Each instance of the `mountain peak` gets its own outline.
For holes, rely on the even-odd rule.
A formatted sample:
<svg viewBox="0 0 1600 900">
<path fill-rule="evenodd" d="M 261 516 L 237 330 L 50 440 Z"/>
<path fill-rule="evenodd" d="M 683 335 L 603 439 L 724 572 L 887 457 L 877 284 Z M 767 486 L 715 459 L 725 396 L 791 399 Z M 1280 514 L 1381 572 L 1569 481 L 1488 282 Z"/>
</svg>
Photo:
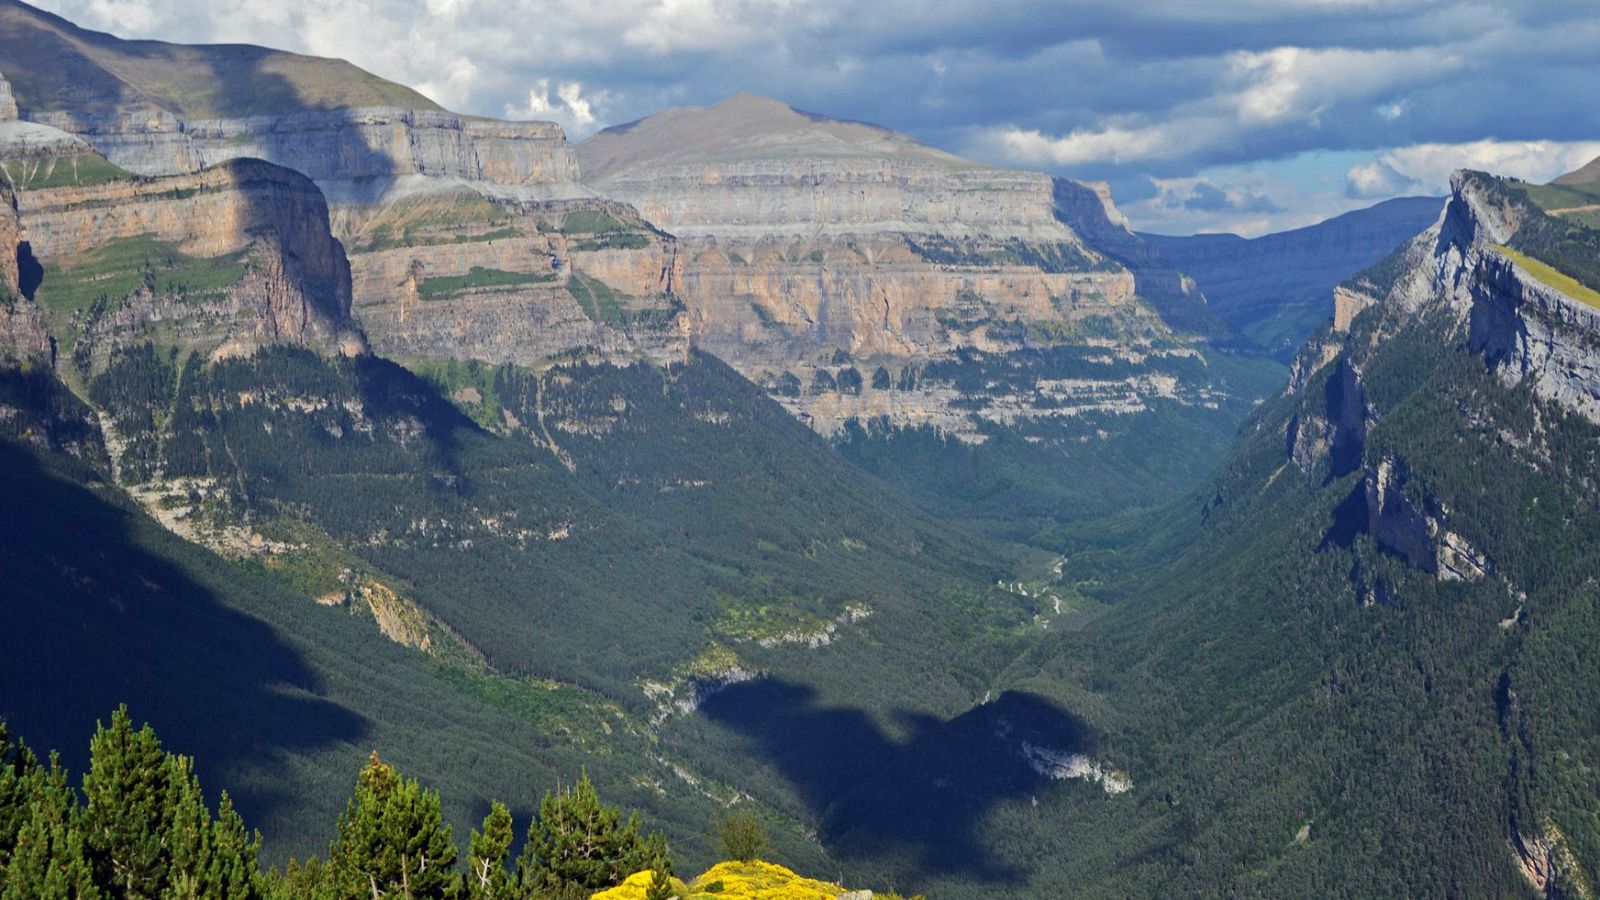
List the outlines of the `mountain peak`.
<svg viewBox="0 0 1600 900">
<path fill-rule="evenodd" d="M 0 0 L 0 55 L 18 104 L 33 114 L 70 110 L 81 115 L 160 109 L 180 118 L 201 119 L 287 114 L 323 109 L 378 107 L 437 110 L 439 106 L 412 89 L 383 79 L 344 60 L 309 56 L 245 44 L 184 45 L 151 40 L 127 40 L 82 28 L 60 17 L 15 0 Z"/>
<path fill-rule="evenodd" d="M 1590 186 L 1600 183 L 1600 157 L 1597 157 L 1578 169 L 1554 179 L 1551 184 L 1561 186 Z"/>
<path fill-rule="evenodd" d="M 670 109 L 627 124 L 605 129 L 578 146 L 582 169 L 589 178 L 602 179 L 638 168 L 716 162 L 831 160 L 851 159 L 909 162 L 946 168 L 989 169 L 993 167 L 956 157 L 883 127 L 801 111 L 778 99 L 751 93 L 737 93 L 710 107 L 683 107 Z"/>
</svg>

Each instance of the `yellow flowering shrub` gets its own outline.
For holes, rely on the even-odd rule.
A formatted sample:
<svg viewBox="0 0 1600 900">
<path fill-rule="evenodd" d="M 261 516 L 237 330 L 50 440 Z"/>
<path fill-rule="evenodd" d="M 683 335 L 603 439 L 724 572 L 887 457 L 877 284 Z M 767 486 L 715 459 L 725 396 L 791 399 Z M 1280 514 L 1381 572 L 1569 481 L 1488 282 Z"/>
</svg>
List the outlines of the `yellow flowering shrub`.
<svg viewBox="0 0 1600 900">
<path fill-rule="evenodd" d="M 675 894 L 682 900 L 832 900 L 849 891 L 839 885 L 805 878 L 782 866 L 757 860 L 751 863 L 733 862 L 720 863 L 687 884 L 674 879 L 672 883 Z M 654 872 L 647 870 L 634 874 L 619 886 L 594 894 L 591 900 L 644 900 Z"/>
</svg>

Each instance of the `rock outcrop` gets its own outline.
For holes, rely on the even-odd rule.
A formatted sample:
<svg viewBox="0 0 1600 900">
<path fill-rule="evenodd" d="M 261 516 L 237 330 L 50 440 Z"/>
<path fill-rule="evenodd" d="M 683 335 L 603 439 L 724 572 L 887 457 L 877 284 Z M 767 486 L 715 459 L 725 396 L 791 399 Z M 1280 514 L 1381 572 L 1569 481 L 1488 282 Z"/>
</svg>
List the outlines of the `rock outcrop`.
<svg viewBox="0 0 1600 900">
<path fill-rule="evenodd" d="M 588 182 L 611 196 L 634 204 L 647 219 L 683 238 L 752 241 L 774 238 L 861 237 L 878 234 L 936 233 L 951 238 L 980 237 L 1076 242 L 1075 236 L 1054 218 L 1048 176 L 981 165 L 955 157 L 882 128 L 799 112 L 776 100 L 741 93 L 710 109 L 674 109 L 597 134 L 578 148 Z"/>
<path fill-rule="evenodd" d="M 660 363 L 685 359 L 690 343 L 674 292 L 677 276 L 676 242 L 647 226 L 629 206 L 597 200 L 561 202 L 491 199 L 467 187 L 390 199 L 362 217 L 349 239 L 354 277 L 355 311 L 379 353 L 400 359 L 465 359 L 532 366 L 575 352 L 617 361 L 645 358 Z"/>
<path fill-rule="evenodd" d="M 504 122 L 451 114 L 413 90 L 375 76 L 342 60 L 311 57 L 245 45 L 190 46 L 151 41 L 128 41 L 90 31 L 26 5 L 8 0 L 0 5 L 0 51 L 22 118 L 78 136 L 120 167 L 145 176 L 195 172 L 235 158 L 259 158 L 294 169 L 317 181 L 336 205 L 364 200 L 391 180 L 412 176 L 483 181 L 520 187 L 547 197 L 581 195 L 573 155 L 559 126 L 548 122 Z"/>
<path fill-rule="evenodd" d="M 628 203 L 679 240 L 677 294 L 685 306 L 693 339 L 760 383 L 774 387 L 784 404 L 822 433 L 835 433 L 850 419 L 885 418 L 895 425 L 928 425 L 975 438 L 973 416 L 1002 415 L 1006 401 L 987 397 L 983 414 L 961 406 L 961 392 L 940 380 L 889 379 L 913 367 L 969 349 L 991 354 L 1099 341 L 1134 355 L 1183 342 L 1140 294 L 1135 274 L 1061 221 L 1053 181 L 1044 174 L 1001 169 L 960 159 L 881 128 L 799 112 L 778 101 L 745 94 L 708 109 L 676 109 L 599 133 L 577 148 L 587 183 L 609 196 Z M 1031 391 L 1015 405 L 1031 410 Z"/>
<path fill-rule="evenodd" d="M 10 83 L 4 77 L 0 72 L 0 121 L 14 120 L 18 118 L 19 112 Z"/>
<path fill-rule="evenodd" d="M 18 264 L 18 249 L 21 243 L 21 234 L 13 192 L 6 186 L 0 183 L 0 365 L 48 359 L 50 348 L 49 340 L 39 308 L 23 293 Z"/>
<path fill-rule="evenodd" d="M 335 201 L 358 202 L 371 185 L 346 185 L 339 182 L 419 175 L 532 187 L 548 187 L 549 196 L 578 195 L 576 162 L 560 126 L 546 122 L 504 122 L 469 118 L 440 110 L 370 107 L 299 112 L 287 115 L 188 120 L 163 112 L 142 119 L 119 114 L 98 116 L 66 111 L 31 114 L 33 120 L 79 136 L 121 167 L 140 174 L 157 175 L 191 172 L 237 158 L 261 158 L 299 171 L 328 187 Z"/>
<path fill-rule="evenodd" d="M 1460 171 L 1452 177 L 1452 195 L 1434 225 L 1405 244 L 1384 263 L 1341 285 L 1334 293 L 1335 321 L 1300 351 L 1288 390 L 1300 394 L 1319 384 L 1325 409 L 1302 408 L 1289 422 L 1287 441 L 1289 459 L 1308 473 L 1322 465 L 1333 478 L 1362 468 L 1359 502 L 1365 512 L 1363 528 L 1381 546 L 1442 580 L 1478 580 L 1493 572 L 1493 564 L 1452 522 L 1451 509 L 1418 480 L 1408 476 L 1406 459 L 1388 453 L 1377 457 L 1365 446 L 1368 430 L 1384 413 L 1368 405 L 1365 372 L 1369 359 L 1390 339 L 1420 322 L 1430 323 L 1432 340 L 1449 340 L 1481 356 L 1492 372 L 1504 383 L 1600 424 L 1600 294 L 1531 254 L 1570 253 L 1545 239 L 1553 220 L 1531 202 L 1519 186 L 1481 173 Z M 1524 450 L 1535 465 L 1541 457 L 1540 416 L 1535 414 L 1531 434 L 1502 425 L 1497 440 Z M 1556 230 L 1571 247 L 1600 246 L 1600 233 L 1563 223 Z M 1563 258 L 1581 266 L 1592 256 L 1581 252 Z"/>
<path fill-rule="evenodd" d="M 1538 270 L 1551 270 L 1510 247 L 1524 228 L 1545 214 L 1501 182 L 1483 173 L 1459 172 L 1452 177 L 1452 195 L 1440 223 L 1409 246 L 1406 267 L 1389 294 L 1390 301 L 1413 311 L 1441 305 L 1455 316 L 1473 349 L 1481 352 L 1506 384 L 1529 384 L 1538 395 L 1572 409 L 1592 421 L 1600 422 L 1600 307 L 1580 296 L 1587 289 L 1574 283 L 1567 289 Z"/>
<path fill-rule="evenodd" d="M 341 245 L 329 232 L 327 207 L 315 184 L 300 174 L 260 161 L 236 161 L 188 175 L 154 178 L 113 177 L 93 183 L 28 188 L 15 194 L 22 261 L 38 271 L 34 295 L 62 346 L 70 348 L 81 369 L 92 370 L 117 346 L 149 339 L 215 356 L 248 353 L 268 343 L 294 343 L 326 353 L 365 353 L 365 340 L 350 318 L 350 271 Z"/>
<path fill-rule="evenodd" d="M 1097 182 L 1079 182 L 1058 178 L 1053 181 L 1054 214 L 1091 245 L 1128 268 L 1135 277 L 1137 293 L 1155 308 L 1168 325 L 1179 332 L 1215 338 L 1227 337 L 1230 327 L 1212 309 L 1208 298 L 1193 278 L 1173 264 L 1147 237 L 1133 233 L 1126 217 L 1115 207 L 1108 184 Z"/>
</svg>

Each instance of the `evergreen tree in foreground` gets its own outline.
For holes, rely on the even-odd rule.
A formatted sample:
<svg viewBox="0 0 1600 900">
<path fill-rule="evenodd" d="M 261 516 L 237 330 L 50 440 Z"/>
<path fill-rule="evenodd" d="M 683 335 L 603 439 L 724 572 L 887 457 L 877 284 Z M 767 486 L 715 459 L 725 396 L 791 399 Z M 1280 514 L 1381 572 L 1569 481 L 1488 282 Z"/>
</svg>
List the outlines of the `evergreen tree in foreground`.
<svg viewBox="0 0 1600 900">
<path fill-rule="evenodd" d="M 495 800 L 483 822 L 482 831 L 473 830 L 469 845 L 467 882 L 467 896 L 473 900 L 509 900 L 514 897 L 513 886 L 505 868 L 513 838 L 513 822 L 507 807 Z"/>
<path fill-rule="evenodd" d="M 330 850 L 329 861 L 338 897 L 352 899 L 377 897 L 416 898 L 442 898 L 450 895 L 458 880 L 453 869 L 457 855 L 449 825 L 442 821 L 438 793 L 423 789 L 415 779 L 403 779 L 394 767 L 380 760 L 375 750 L 358 778 L 355 794 L 340 820 L 337 837 Z"/>
<path fill-rule="evenodd" d="M 262 898 L 266 884 L 258 865 L 259 835 L 248 833 L 224 793 L 216 818 L 209 812 L 189 758 L 165 752 L 149 725 L 135 731 L 125 706 L 114 713 L 109 726 L 101 725 L 91 741 L 90 770 L 83 780 L 82 801 L 53 754 L 48 768 L 40 767 L 30 751 L 0 731 L 0 900 L 31 898 Z"/>
<path fill-rule="evenodd" d="M 258 859 L 260 835 L 247 829 L 225 792 L 212 815 L 189 758 L 167 753 L 148 724 L 136 730 L 125 708 L 119 708 L 91 740 L 91 762 L 79 793 L 53 754 L 47 767 L 0 723 L 0 900 L 265 900 L 339 900 L 464 898 L 468 900 L 544 900 L 587 897 L 647 868 L 657 872 L 649 896 L 671 897 L 670 863 L 660 834 L 642 835 L 637 817 L 602 803 L 585 773 L 573 789 L 546 794 L 513 878 L 506 870 L 515 827 L 506 806 L 494 801 L 480 831 L 472 832 L 465 873 L 459 869 L 450 826 L 441 819 L 439 796 L 373 755 L 361 772 L 326 860 L 291 861 L 282 874 L 261 872 Z"/>
<path fill-rule="evenodd" d="M 585 772 L 572 790 L 547 793 L 541 802 L 538 818 L 531 824 L 528 838 L 518 862 L 518 884 L 523 890 L 556 897 L 581 896 L 622 883 L 631 874 L 646 869 L 661 869 L 668 863 L 665 840 L 660 834 L 641 836 L 637 814 L 623 820 L 620 808 L 602 804 Z"/>
</svg>

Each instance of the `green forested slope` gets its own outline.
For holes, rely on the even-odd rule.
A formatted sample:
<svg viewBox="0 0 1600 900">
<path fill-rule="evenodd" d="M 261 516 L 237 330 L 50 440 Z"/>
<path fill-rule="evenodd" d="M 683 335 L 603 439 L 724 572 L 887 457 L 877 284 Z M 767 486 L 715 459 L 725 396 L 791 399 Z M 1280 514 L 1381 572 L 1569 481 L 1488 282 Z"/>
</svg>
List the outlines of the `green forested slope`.
<svg viewBox="0 0 1600 900">
<path fill-rule="evenodd" d="M 74 748 L 95 719 L 125 701 L 178 751 L 198 756 L 206 782 L 228 787 L 250 823 L 265 830 L 269 860 L 321 847 L 339 796 L 332 790 L 373 747 L 443 790 L 450 819 L 473 822 L 490 795 L 526 804 L 534 791 L 587 767 L 608 792 L 665 828 L 688 859 L 702 862 L 710 809 L 742 792 L 763 808 L 786 861 L 814 866 L 825 851 L 801 840 L 826 807 L 771 771 L 741 767 L 739 748 L 664 727 L 726 681 L 758 671 L 793 681 L 873 722 L 909 713 L 939 721 L 967 710 L 1005 657 L 988 648 L 1026 635 L 1036 601 L 987 587 L 1020 560 L 934 521 L 856 470 L 725 366 L 708 357 L 671 370 L 575 366 L 543 373 L 447 366 L 425 380 L 380 359 L 332 361 L 289 348 L 212 364 L 135 346 L 90 382 L 88 395 L 104 411 L 120 476 L 150 507 L 236 560 L 223 559 L 162 529 L 117 490 L 82 403 L 37 375 L 40 391 L 75 410 L 91 464 L 8 444 L 11 509 L 2 548 L 18 588 L 8 589 L 4 707 L 12 728 L 38 745 Z M 501 425 L 491 432 L 444 399 L 452 391 L 470 414 Z"/>
</svg>

